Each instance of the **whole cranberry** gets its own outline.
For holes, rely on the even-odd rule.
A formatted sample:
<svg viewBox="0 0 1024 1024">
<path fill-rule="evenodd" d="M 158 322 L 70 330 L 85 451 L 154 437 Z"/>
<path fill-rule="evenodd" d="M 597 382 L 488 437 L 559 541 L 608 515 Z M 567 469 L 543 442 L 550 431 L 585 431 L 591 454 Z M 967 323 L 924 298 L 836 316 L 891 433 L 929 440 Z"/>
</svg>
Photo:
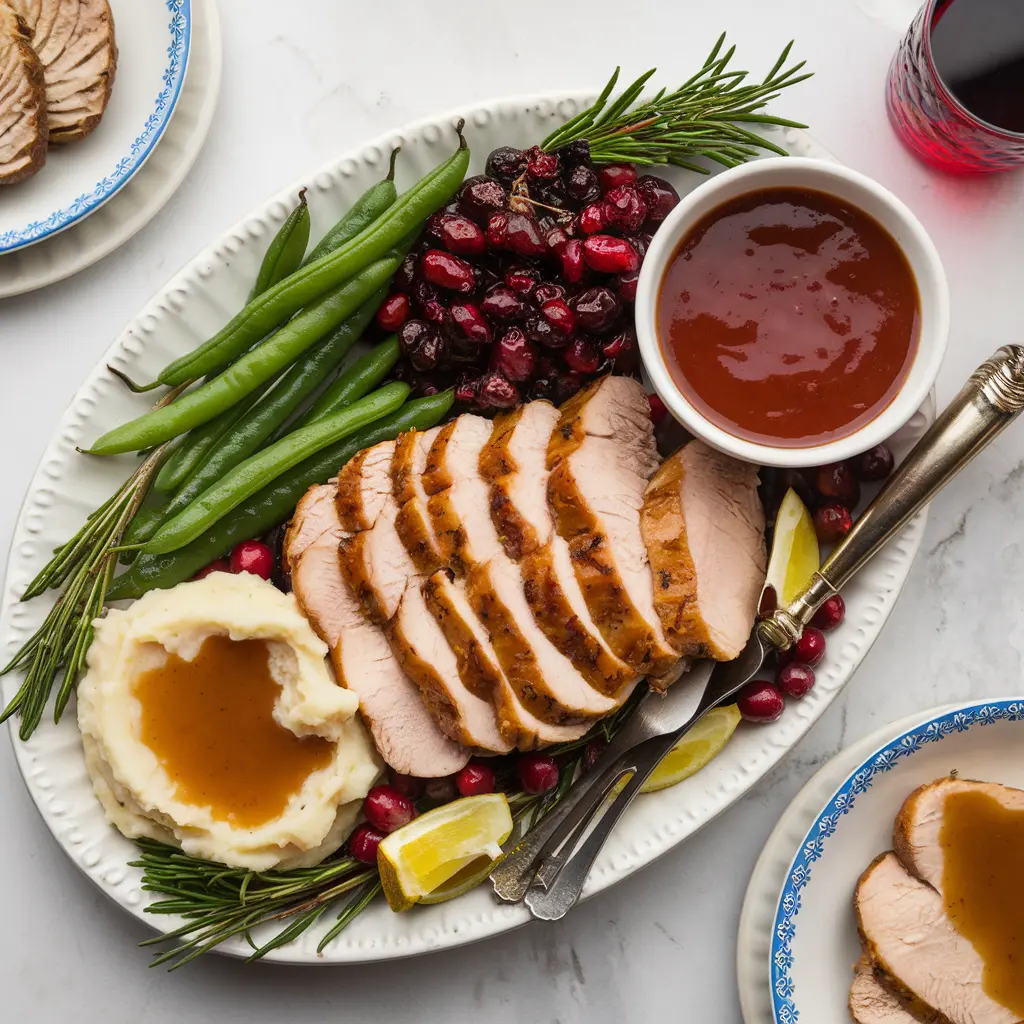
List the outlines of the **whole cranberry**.
<svg viewBox="0 0 1024 1024">
<path fill-rule="evenodd" d="M 600 273 L 617 274 L 634 272 L 639 268 L 640 260 L 638 253 L 626 240 L 607 234 L 593 234 L 586 239 L 583 246 L 583 258 L 587 266 Z"/>
<path fill-rule="evenodd" d="M 355 828 L 349 837 L 348 846 L 350 855 L 355 859 L 363 863 L 373 865 L 377 864 L 377 855 L 378 847 L 385 837 L 366 823 L 362 823 Z"/>
<path fill-rule="evenodd" d="M 505 145 L 494 150 L 489 154 L 485 166 L 486 175 L 500 182 L 507 187 L 512 185 L 526 167 L 526 155 L 520 150 Z"/>
<path fill-rule="evenodd" d="M 584 749 L 584 752 L 581 759 L 581 769 L 584 773 L 590 771 L 594 766 L 608 745 L 607 741 L 601 736 L 597 736 L 589 741 Z"/>
<path fill-rule="evenodd" d="M 624 163 L 602 165 L 598 172 L 601 187 L 606 192 L 621 186 L 633 184 L 637 179 L 637 173 L 633 165 Z"/>
<path fill-rule="evenodd" d="M 426 780 L 425 794 L 428 799 L 437 803 L 448 803 L 456 798 L 457 792 L 454 776 L 439 777 Z"/>
<path fill-rule="evenodd" d="M 459 257 L 439 249 L 431 249 L 421 257 L 421 265 L 424 276 L 430 284 L 462 294 L 468 294 L 475 290 L 476 280 L 473 266 Z"/>
<path fill-rule="evenodd" d="M 549 791 L 559 783 L 559 768 L 553 758 L 548 755 L 537 753 L 528 753 L 520 757 L 517 766 L 517 771 L 520 782 L 525 792 L 535 795 Z"/>
<path fill-rule="evenodd" d="M 426 321 L 421 319 L 410 319 L 403 324 L 398 333 L 399 346 L 402 353 L 406 358 L 411 358 L 412 354 L 422 346 L 426 339 L 436 334 L 434 327 Z"/>
<path fill-rule="evenodd" d="M 577 336 L 570 343 L 563 353 L 565 364 L 572 370 L 585 375 L 595 374 L 600 364 L 600 354 L 597 348 L 584 337 Z"/>
<path fill-rule="evenodd" d="M 451 319 L 461 330 L 468 339 L 478 344 L 489 344 L 492 338 L 491 330 L 481 309 L 472 303 L 458 303 L 451 306 L 450 313 Z"/>
<path fill-rule="evenodd" d="M 465 375 L 457 382 L 455 392 L 455 401 L 462 403 L 474 403 L 475 401 L 479 384 L 479 378 L 469 375 Z"/>
<path fill-rule="evenodd" d="M 246 540 L 235 546 L 230 553 L 229 564 L 231 573 L 239 573 L 246 572 L 251 573 L 265 580 L 269 580 L 273 572 L 274 566 L 274 555 L 270 546 L 260 540 Z"/>
<path fill-rule="evenodd" d="M 619 373 L 627 373 L 634 369 L 638 363 L 638 350 L 636 334 L 634 327 L 627 327 L 603 345 L 601 350 L 604 357 L 612 361 L 615 371 Z"/>
<path fill-rule="evenodd" d="M 508 194 L 505 188 L 497 181 L 484 174 L 466 179 L 460 189 L 458 195 L 458 207 L 461 212 L 479 224 L 486 225 L 492 214 L 506 209 L 508 204 Z"/>
<path fill-rule="evenodd" d="M 482 377 L 478 387 L 475 401 L 478 407 L 485 410 L 514 408 L 519 403 L 520 397 L 516 386 L 498 372 L 491 372 Z"/>
<path fill-rule="evenodd" d="M 576 296 L 572 303 L 580 329 L 593 333 L 599 333 L 612 326 L 622 309 L 621 302 L 614 292 L 604 286 L 597 286 L 588 289 Z"/>
<path fill-rule="evenodd" d="M 567 193 L 578 202 L 588 204 L 600 198 L 601 192 L 598 177 L 592 167 L 582 164 L 574 167 L 570 170 L 566 177 L 565 185 Z"/>
<path fill-rule="evenodd" d="M 409 823 L 416 817 L 416 810 L 411 800 L 392 786 L 386 784 L 372 787 L 363 802 L 363 812 L 372 827 L 382 833 L 389 834 Z"/>
<path fill-rule="evenodd" d="M 776 677 L 776 686 L 786 695 L 793 698 L 801 698 L 813 688 L 815 683 L 815 675 L 813 669 L 808 666 L 794 662 L 781 667 L 778 671 Z"/>
<path fill-rule="evenodd" d="M 836 503 L 829 503 L 819 506 L 814 515 L 814 521 L 815 531 L 819 540 L 825 543 L 834 543 L 841 539 L 852 529 L 852 519 L 849 509 L 844 505 Z"/>
<path fill-rule="evenodd" d="M 397 331 L 410 315 L 411 305 L 408 294 L 397 292 L 387 297 L 376 312 L 376 320 L 381 329 L 389 333 Z"/>
<path fill-rule="evenodd" d="M 660 224 L 678 203 L 680 199 L 679 195 L 672 185 L 663 179 L 652 175 L 643 175 L 637 181 L 637 189 L 647 207 L 647 221 L 652 224 Z"/>
<path fill-rule="evenodd" d="M 578 140 L 561 147 L 557 150 L 565 166 L 573 167 L 582 164 L 592 166 L 589 144 L 586 140 Z"/>
<path fill-rule="evenodd" d="M 616 279 L 616 289 L 619 296 L 624 302 L 635 303 L 639 275 L 638 271 L 625 274 L 620 274 Z"/>
<path fill-rule="evenodd" d="M 540 232 L 537 222 L 533 218 L 521 213 L 513 213 L 509 215 L 506 236 L 506 246 L 519 255 L 525 257 L 537 257 L 547 255 L 547 245 Z"/>
<path fill-rule="evenodd" d="M 430 300 L 424 304 L 422 311 L 422 318 L 438 328 L 443 328 L 450 325 L 452 318 L 450 312 L 446 306 L 438 300 Z"/>
<path fill-rule="evenodd" d="M 892 452 L 885 444 L 881 444 L 860 455 L 856 463 L 857 473 L 860 479 L 865 482 L 874 482 L 886 479 L 891 473 L 894 467 L 894 457 Z"/>
<path fill-rule="evenodd" d="M 487 221 L 486 234 L 487 246 L 492 249 L 499 250 L 506 248 L 509 217 L 508 213 L 500 212 L 491 215 Z"/>
<path fill-rule="evenodd" d="M 519 382 L 527 382 L 534 374 L 537 363 L 537 350 L 520 328 L 510 328 L 491 349 L 490 368 L 499 372 L 510 381 Z"/>
<path fill-rule="evenodd" d="M 559 297 L 545 301 L 540 310 L 541 314 L 556 330 L 569 335 L 575 330 L 576 317 L 564 299 Z"/>
<path fill-rule="evenodd" d="M 560 253 L 562 275 L 569 284 L 577 284 L 582 280 L 585 269 L 583 258 L 583 242 L 578 239 L 569 239 Z"/>
<path fill-rule="evenodd" d="M 742 690 L 737 701 L 737 705 L 742 717 L 748 721 L 760 723 L 774 722 L 781 717 L 785 706 L 782 692 L 768 680 L 754 680 Z"/>
<path fill-rule="evenodd" d="M 418 256 L 414 253 L 408 253 L 403 259 L 393 279 L 394 288 L 407 293 L 412 287 L 416 278 L 418 266 Z"/>
<path fill-rule="evenodd" d="M 578 219 L 579 230 L 585 235 L 591 235 L 604 231 L 608 224 L 607 210 L 603 201 L 598 201 L 587 206 L 581 212 Z"/>
<path fill-rule="evenodd" d="M 535 303 L 541 306 L 549 302 L 557 300 L 564 299 L 567 290 L 560 284 L 545 281 L 539 284 L 536 289 L 534 295 Z"/>
<path fill-rule="evenodd" d="M 826 640 L 821 630 L 812 626 L 808 626 L 804 630 L 800 638 L 793 647 L 793 662 L 812 667 L 817 666 L 823 658 L 826 650 Z"/>
<path fill-rule="evenodd" d="M 481 309 L 486 316 L 501 321 L 510 321 L 518 319 L 523 316 L 526 311 L 526 307 L 521 297 L 508 286 L 503 284 L 499 284 L 492 287 L 486 294 L 481 303 Z"/>
<path fill-rule="evenodd" d="M 607 191 L 604 197 L 608 217 L 611 225 L 626 233 L 637 232 L 647 217 L 647 207 L 635 186 L 631 184 L 624 184 Z"/>
<path fill-rule="evenodd" d="M 524 322 L 523 329 L 527 337 L 533 342 L 549 348 L 559 349 L 565 347 L 570 339 L 570 335 L 558 330 L 546 319 L 539 315 L 530 315 Z"/>
<path fill-rule="evenodd" d="M 520 266 L 508 269 L 504 275 L 504 283 L 518 295 L 526 297 L 530 296 L 537 285 L 539 278 L 539 272 L 533 267 Z"/>
<path fill-rule="evenodd" d="M 496 783 L 495 773 L 490 767 L 479 762 L 470 762 L 457 773 L 455 777 L 456 788 L 463 797 L 481 795 L 494 792 Z"/>
<path fill-rule="evenodd" d="M 210 563 L 194 574 L 192 580 L 200 580 L 213 573 L 218 572 L 232 573 L 233 571 L 227 559 L 221 558 Z"/>
<path fill-rule="evenodd" d="M 840 594 L 834 594 L 825 600 L 814 615 L 811 621 L 812 626 L 823 631 L 827 631 L 837 627 L 841 624 L 845 616 L 845 603 Z"/>
<path fill-rule="evenodd" d="M 850 508 L 856 507 L 860 499 L 860 487 L 856 476 L 849 462 L 839 462 L 819 468 L 815 480 L 815 485 L 818 492 L 826 500 L 839 502 Z"/>
<path fill-rule="evenodd" d="M 467 217 L 455 214 L 444 214 L 437 233 L 442 245 L 450 252 L 462 256 L 479 256 L 486 250 L 486 239 L 483 230 L 473 221 Z"/>
<path fill-rule="evenodd" d="M 650 393 L 648 397 L 651 418 L 653 425 L 657 428 L 665 419 L 668 414 L 668 410 L 660 396 L 655 393 Z"/>
<path fill-rule="evenodd" d="M 425 793 L 426 780 L 415 776 L 391 772 L 391 786 L 404 796 L 414 801 L 420 798 Z"/>
</svg>

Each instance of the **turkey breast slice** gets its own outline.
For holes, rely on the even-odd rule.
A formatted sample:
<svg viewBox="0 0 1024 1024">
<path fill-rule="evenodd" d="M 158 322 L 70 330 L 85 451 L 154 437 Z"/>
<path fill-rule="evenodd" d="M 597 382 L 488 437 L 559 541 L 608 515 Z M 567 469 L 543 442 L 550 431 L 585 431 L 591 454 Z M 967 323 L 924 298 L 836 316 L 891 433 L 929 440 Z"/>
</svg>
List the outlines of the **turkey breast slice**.
<svg viewBox="0 0 1024 1024">
<path fill-rule="evenodd" d="M 43 68 L 37 55 L 30 45 L 31 32 L 15 10 L 0 0 L 0 184 L 12 184 L 32 176 L 46 163 L 48 129 Z"/>
<path fill-rule="evenodd" d="M 851 986 L 848 1004 L 851 1017 L 856 1024 L 943 1024 L 941 1017 L 929 1008 L 924 1008 L 907 997 L 893 990 L 874 968 L 869 958 L 865 956 L 856 964 L 854 981 Z"/>
</svg>

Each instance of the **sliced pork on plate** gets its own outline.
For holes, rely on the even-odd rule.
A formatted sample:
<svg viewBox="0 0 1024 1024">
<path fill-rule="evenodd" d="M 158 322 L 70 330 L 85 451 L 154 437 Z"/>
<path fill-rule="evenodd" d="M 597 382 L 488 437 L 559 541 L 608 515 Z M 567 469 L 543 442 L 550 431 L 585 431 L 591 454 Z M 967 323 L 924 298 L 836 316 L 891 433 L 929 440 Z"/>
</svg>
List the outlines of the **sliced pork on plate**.
<svg viewBox="0 0 1024 1024">
<path fill-rule="evenodd" d="M 649 560 L 640 528 L 640 513 L 644 492 L 659 463 L 647 397 L 639 383 L 626 377 L 605 377 L 583 389 L 564 405 L 548 451 L 549 480 L 548 495 L 558 533 L 568 542 L 574 568 L 592 617 L 615 654 L 638 671 L 656 677 L 679 668 L 679 655 L 669 642 L 654 606 L 654 590 Z"/>
<path fill-rule="evenodd" d="M 746 644 L 755 620 L 766 571 L 765 515 L 758 493 L 758 469 L 715 451 L 701 441 L 692 441 L 664 462 L 650 482 L 643 503 L 641 526 L 654 580 L 654 604 L 668 638 L 680 655 L 727 661 L 736 658 Z"/>
<path fill-rule="evenodd" d="M 291 571 L 293 592 L 315 631 L 330 648 L 332 664 L 339 683 L 359 695 L 361 713 L 384 760 L 397 772 L 426 778 L 450 775 L 469 760 L 469 750 L 445 736 L 436 724 L 413 681 L 403 672 L 383 632 L 368 619 L 343 575 L 339 563 L 339 541 L 343 534 L 335 505 L 336 486 L 312 487 L 297 508 L 285 542 L 285 556 Z"/>
<path fill-rule="evenodd" d="M 14 9 L 0 0 L 0 184 L 12 184 L 32 176 L 45 164 L 48 133 L 43 67 L 30 44 L 31 32 Z"/>
<path fill-rule="evenodd" d="M 84 138 L 98 126 L 109 101 L 117 65 L 117 54 L 113 19 L 107 0 L 6 0 L 24 20 L 32 34 L 31 42 L 43 65 L 49 126 L 49 142 L 54 143 L 72 142 Z"/>
</svg>

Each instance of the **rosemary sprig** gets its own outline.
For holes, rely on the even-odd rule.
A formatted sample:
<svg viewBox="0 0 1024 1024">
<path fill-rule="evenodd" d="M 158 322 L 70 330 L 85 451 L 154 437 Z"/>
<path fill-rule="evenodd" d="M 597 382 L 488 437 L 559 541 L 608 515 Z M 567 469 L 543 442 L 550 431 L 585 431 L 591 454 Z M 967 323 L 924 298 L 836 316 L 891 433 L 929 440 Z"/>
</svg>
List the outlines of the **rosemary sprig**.
<svg viewBox="0 0 1024 1024">
<path fill-rule="evenodd" d="M 21 600 L 27 601 L 53 588 L 64 588 L 40 627 L 1 671 L 0 676 L 19 669 L 27 672 L 22 685 L 0 716 L 0 724 L 17 713 L 21 719 L 19 736 L 27 741 L 39 724 L 61 668 L 63 675 L 54 706 L 54 722 L 58 722 L 66 707 L 93 637 L 93 623 L 103 610 L 106 595 L 116 567 L 117 547 L 127 526 L 140 505 L 167 450 L 166 444 L 150 453 L 115 494 L 92 513 L 77 534 L 59 548 L 27 588 Z M 168 392 L 156 406 L 172 403 L 188 384 Z"/>
<path fill-rule="evenodd" d="M 728 69 L 736 49 L 732 45 L 723 53 L 725 34 L 720 37 L 699 72 L 671 93 L 663 88 L 650 99 L 641 102 L 641 93 L 656 69 L 647 71 L 616 98 L 610 99 L 621 70 L 615 72 L 594 104 L 551 133 L 540 147 L 549 152 L 576 141 L 588 141 L 591 157 L 596 163 L 627 162 L 645 165 L 668 163 L 706 174 L 709 170 L 694 160 L 702 157 L 728 167 L 737 166 L 764 149 L 785 156 L 785 150 L 743 124 L 806 127 L 799 123 L 759 112 L 784 89 L 811 77 L 810 73 L 799 74 L 805 61 L 784 69 L 793 44 L 789 43 L 762 82 L 745 85 L 748 72 Z"/>
</svg>

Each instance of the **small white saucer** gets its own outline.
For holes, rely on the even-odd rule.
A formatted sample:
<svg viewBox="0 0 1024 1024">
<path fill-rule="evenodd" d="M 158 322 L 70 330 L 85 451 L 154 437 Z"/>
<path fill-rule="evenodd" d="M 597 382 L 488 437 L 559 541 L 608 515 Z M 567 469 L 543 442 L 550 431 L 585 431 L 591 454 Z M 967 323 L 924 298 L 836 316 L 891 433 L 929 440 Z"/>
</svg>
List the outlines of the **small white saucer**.
<svg viewBox="0 0 1024 1024">
<path fill-rule="evenodd" d="M 22 294 L 62 280 L 92 265 L 128 240 L 155 216 L 181 184 L 202 148 L 217 104 L 222 66 L 220 19 L 215 0 L 192 0 L 192 38 L 187 70 L 174 113 L 147 161 L 118 192 L 90 215 L 58 233 L 10 253 L 0 254 L 0 298 Z"/>
<path fill-rule="evenodd" d="M 768 840 L 752 873 L 740 920 L 737 950 L 737 977 L 744 1024 L 850 1024 L 847 1003 L 853 965 L 860 953 L 851 899 L 857 879 L 874 857 L 890 848 L 893 823 L 904 799 L 915 787 L 956 771 L 962 776 L 1024 788 L 1024 762 L 1019 755 L 1024 737 L 1024 700 L 1001 699 L 940 707 L 893 723 L 838 754 L 811 779 L 789 805 Z"/>
</svg>

